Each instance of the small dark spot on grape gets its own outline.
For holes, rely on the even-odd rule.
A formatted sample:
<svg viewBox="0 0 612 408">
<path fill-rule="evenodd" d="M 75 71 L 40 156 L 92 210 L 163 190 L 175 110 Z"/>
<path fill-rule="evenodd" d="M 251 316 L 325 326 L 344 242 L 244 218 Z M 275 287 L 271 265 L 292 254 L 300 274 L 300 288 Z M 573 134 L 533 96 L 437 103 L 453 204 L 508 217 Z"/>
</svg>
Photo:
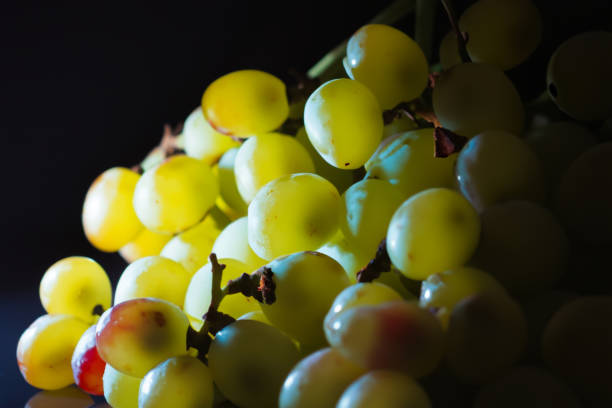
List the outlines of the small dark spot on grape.
<svg viewBox="0 0 612 408">
<path fill-rule="evenodd" d="M 348 166 L 350 165 L 350 162 L 347 162 L 343 165 Z"/>
<path fill-rule="evenodd" d="M 98 304 L 96 305 L 95 305 L 92 311 L 92 314 L 95 315 L 102 315 L 104 311 L 104 309 L 102 305 Z"/>
<path fill-rule="evenodd" d="M 153 313 L 153 318 L 156 324 L 160 327 L 161 327 L 165 326 L 166 322 L 165 316 L 161 312 L 157 311 L 156 311 L 154 312 Z"/>
<path fill-rule="evenodd" d="M 554 83 L 550 83 L 548 87 L 550 93 L 555 99 L 558 95 L 558 91 L 556 86 Z"/>
</svg>

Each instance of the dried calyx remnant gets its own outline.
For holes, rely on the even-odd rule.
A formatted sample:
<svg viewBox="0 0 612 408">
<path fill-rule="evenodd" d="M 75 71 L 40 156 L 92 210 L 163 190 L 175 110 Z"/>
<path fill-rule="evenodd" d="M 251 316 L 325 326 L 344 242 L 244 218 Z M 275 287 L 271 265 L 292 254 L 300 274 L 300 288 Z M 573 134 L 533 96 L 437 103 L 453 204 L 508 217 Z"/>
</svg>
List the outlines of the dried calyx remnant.
<svg viewBox="0 0 612 408">
<path fill-rule="evenodd" d="M 388 272 L 391 270 L 391 262 L 386 249 L 386 239 L 383 239 L 379 245 L 376 253 L 373 259 L 363 268 L 357 272 L 357 282 L 363 283 L 366 282 L 371 282 L 380 277 L 381 273 Z"/>
</svg>

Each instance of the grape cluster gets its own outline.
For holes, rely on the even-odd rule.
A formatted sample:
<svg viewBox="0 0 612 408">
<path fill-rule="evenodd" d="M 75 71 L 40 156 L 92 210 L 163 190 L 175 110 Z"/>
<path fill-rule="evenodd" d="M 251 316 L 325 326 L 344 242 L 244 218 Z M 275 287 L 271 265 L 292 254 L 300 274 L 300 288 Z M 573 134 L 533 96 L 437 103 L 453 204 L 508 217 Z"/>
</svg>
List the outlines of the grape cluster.
<svg viewBox="0 0 612 408">
<path fill-rule="evenodd" d="M 27 382 L 44 390 L 59 390 L 73 383 L 89 394 L 103 396 L 113 408 L 178 407 L 304 408 L 413 407 L 612 407 L 612 270 L 596 270 L 612 248 L 612 79 L 612 32 L 587 32 L 568 39 L 550 57 L 545 105 L 526 103 L 504 71 L 522 64 L 537 49 L 543 33 L 539 11 L 531 0 L 477 0 L 457 21 L 449 11 L 454 28 L 440 43 L 441 64 L 430 66 L 420 46 L 404 32 L 385 24 L 366 24 L 349 38 L 343 63 L 347 75 L 290 93 L 278 77 L 256 70 L 235 71 L 216 79 L 205 89 L 200 106 L 186 118 L 181 134 L 168 131 L 160 145 L 136 168 L 111 167 L 93 182 L 83 204 L 82 220 L 86 238 L 100 251 L 118 252 L 128 263 L 113 292 L 106 271 L 92 259 L 74 256 L 57 261 L 43 274 L 39 297 L 47 314 L 35 319 L 16 345 L 18 366 Z M 56 394 L 45 391 L 29 401 L 31 406 L 51 401 L 90 404 L 92 399 L 69 388 Z"/>
</svg>

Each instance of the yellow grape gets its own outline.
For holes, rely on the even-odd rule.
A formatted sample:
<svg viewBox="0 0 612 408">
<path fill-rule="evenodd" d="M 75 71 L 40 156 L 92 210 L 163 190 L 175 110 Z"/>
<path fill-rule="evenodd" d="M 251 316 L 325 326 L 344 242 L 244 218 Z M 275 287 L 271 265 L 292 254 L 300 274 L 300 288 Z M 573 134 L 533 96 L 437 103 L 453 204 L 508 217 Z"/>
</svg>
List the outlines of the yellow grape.
<svg viewBox="0 0 612 408">
<path fill-rule="evenodd" d="M 141 382 L 141 378 L 127 375 L 113 368 L 110 364 L 106 364 L 106 365 L 103 377 L 104 397 L 113 408 L 138 408 L 138 401 L 139 387 Z"/>
<path fill-rule="evenodd" d="M 98 249 L 107 252 L 112 252 L 116 251 L 136 237 L 143 227 L 137 216 L 132 204 L 135 188 L 140 177 L 136 172 L 123 167 L 114 167 L 104 172 L 93 182 L 88 191 L 83 205 L 82 216 L 82 222 L 85 234 L 90 243 Z"/>
<path fill-rule="evenodd" d="M 362 27 L 354 33 L 348 41 L 345 68 L 349 77 L 365 84 L 376 96 L 383 109 L 390 109 L 401 102 L 408 102 L 418 97 L 427 86 L 429 70 L 425 55 L 416 42 L 406 34 L 390 26 L 382 24 L 369 24 Z"/>
<path fill-rule="evenodd" d="M 452 190 L 441 188 L 433 188 L 414 195 L 400 206 L 393 216 L 388 228 L 386 244 L 391 261 L 406 277 L 417 280 L 426 279 L 429 275 L 462 265 L 469 260 L 478 245 L 480 232 L 480 220 L 475 210 L 462 195 Z"/>
<path fill-rule="evenodd" d="M 177 233 L 197 224 L 214 204 L 219 190 L 217 181 L 208 165 L 202 161 L 183 155 L 175 155 L 158 165 L 148 170 L 142 175 L 135 188 L 133 202 L 134 208 L 141 222 L 148 228 L 157 232 Z"/>
<path fill-rule="evenodd" d="M 382 137 L 383 131 L 383 124 L 382 111 L 376 98 L 366 86 L 357 81 L 346 79 L 336 79 L 324 83 L 311 94 L 307 101 L 304 112 L 304 122 L 307 134 L 312 144 L 319 153 L 329 164 L 342 169 L 355 169 L 361 167 L 376 149 Z"/>
<path fill-rule="evenodd" d="M 224 153 L 219 162 L 217 168 L 217 172 L 220 190 L 220 198 L 229 208 L 236 218 L 246 215 L 248 206 L 244 201 L 238 190 L 234 169 L 235 167 L 235 158 L 239 150 L 237 147 L 228 150 Z"/>
<path fill-rule="evenodd" d="M 145 228 L 143 228 L 141 232 L 136 237 L 136 238 L 125 245 L 119 250 L 119 253 L 126 262 L 130 263 L 147 256 L 159 255 L 166 243 L 172 238 L 172 234 L 158 233 Z"/>
<path fill-rule="evenodd" d="M 183 306 L 186 291 L 192 275 L 180 264 L 170 259 L 160 256 L 149 256 L 138 260 L 129 265 L 121 275 L 116 288 L 114 303 L 115 305 L 130 299 L 149 297 L 162 299 L 172 303 L 179 307 Z"/>
<path fill-rule="evenodd" d="M 248 228 L 248 222 L 247 217 L 243 217 L 234 221 L 225 227 L 218 236 L 215 241 L 211 251 L 216 254 L 218 258 L 231 258 L 243 262 L 247 267 L 247 273 L 254 271 L 265 264 L 267 262 L 255 254 L 249 245 L 247 236 Z"/>
<path fill-rule="evenodd" d="M 251 202 L 259 189 L 269 182 L 282 176 L 295 173 L 314 172 L 314 164 L 307 151 L 294 137 L 278 133 L 269 133 L 251 137 L 241 145 L 235 158 L 234 168 L 236 184 L 243 200 L 247 203 Z"/>
<path fill-rule="evenodd" d="M 440 62 L 444 70 L 447 70 L 454 66 L 462 63 L 460 56 L 459 56 L 457 39 L 456 35 L 454 31 L 450 31 L 443 37 L 439 48 L 439 52 Z"/>
<path fill-rule="evenodd" d="M 270 260 L 280 256 L 306 250 L 313 250 L 319 247 L 332 237 L 338 229 L 341 215 L 341 199 L 336 188 L 328 181 L 318 175 L 307 173 L 301 173 L 281 177 L 265 185 L 257 194 L 249 206 L 248 215 L 248 238 L 249 244 L 255 253 L 263 259 Z"/>
<path fill-rule="evenodd" d="M 75 316 L 85 322 L 93 323 L 97 317 L 93 310 L 97 307 L 101 307 L 104 311 L 110 307 L 112 299 L 112 292 L 111 283 L 108 276 L 102 267 L 95 261 L 86 257 L 74 256 L 59 260 L 50 267 L 44 274 L 39 287 L 39 293 L 42 305 L 48 314 L 65 314 Z"/>
<path fill-rule="evenodd" d="M 272 325 L 272 324 L 261 310 L 257 310 L 250 312 L 246 313 L 238 318 L 237 320 L 252 320 L 267 324 Z"/>
<path fill-rule="evenodd" d="M 213 127 L 218 131 L 225 134 L 246 137 L 256 134 L 267 133 L 277 128 L 287 119 L 289 112 L 289 106 L 286 94 L 286 87 L 282 81 L 269 73 L 256 70 L 242 70 L 229 73 L 217 79 L 210 84 L 205 91 L 202 98 L 202 108 L 204 116 Z"/>
<path fill-rule="evenodd" d="M 239 146 L 239 142 L 234 140 L 226 135 L 215 131 L 204 117 L 201 107 L 197 107 L 185 120 L 183 130 L 185 147 L 185 151 L 188 156 L 201 160 L 210 165 L 217 161 L 227 150 Z"/>
<path fill-rule="evenodd" d="M 71 359 L 74 350 L 83 333 L 88 329 L 88 324 L 73 316 L 65 315 L 43 315 L 35 320 L 22 334 L 17 345 L 17 360 L 20 371 L 26 381 L 33 386 L 40 389 L 53 390 L 65 387 L 74 382 Z"/>
<path fill-rule="evenodd" d="M 395 134 L 399 133 L 403 133 L 408 131 L 417 130 L 419 126 L 413 120 L 406 116 L 399 117 L 401 118 L 395 118 L 391 123 L 384 125 L 383 136 L 383 140 Z"/>
<path fill-rule="evenodd" d="M 94 400 L 87 394 L 76 387 L 71 386 L 69 387 L 51 391 L 47 390 L 40 391 L 27 401 L 25 408 L 89 408 L 94 404 Z"/>
</svg>

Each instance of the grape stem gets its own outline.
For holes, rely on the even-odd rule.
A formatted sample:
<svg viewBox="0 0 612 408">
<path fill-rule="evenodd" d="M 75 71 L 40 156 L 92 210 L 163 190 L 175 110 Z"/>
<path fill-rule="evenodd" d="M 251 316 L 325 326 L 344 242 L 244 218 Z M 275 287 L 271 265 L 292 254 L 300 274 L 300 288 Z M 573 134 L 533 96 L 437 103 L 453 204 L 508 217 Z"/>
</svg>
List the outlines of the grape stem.
<svg viewBox="0 0 612 408">
<path fill-rule="evenodd" d="M 469 38 L 467 33 L 460 30 L 457 19 L 456 14 L 450 0 L 440 0 L 444 8 L 457 39 L 458 48 L 458 52 L 462 62 L 467 63 L 472 62 L 467 51 L 466 45 Z"/>
<path fill-rule="evenodd" d="M 169 124 L 165 124 L 163 134 L 160 143 L 152 149 L 141 163 L 132 167 L 132 170 L 141 174 L 147 169 L 157 164 L 174 155 L 184 153 L 184 150 L 179 145 L 179 137 L 182 130 L 183 124 L 180 123 L 173 128 Z"/>
</svg>

